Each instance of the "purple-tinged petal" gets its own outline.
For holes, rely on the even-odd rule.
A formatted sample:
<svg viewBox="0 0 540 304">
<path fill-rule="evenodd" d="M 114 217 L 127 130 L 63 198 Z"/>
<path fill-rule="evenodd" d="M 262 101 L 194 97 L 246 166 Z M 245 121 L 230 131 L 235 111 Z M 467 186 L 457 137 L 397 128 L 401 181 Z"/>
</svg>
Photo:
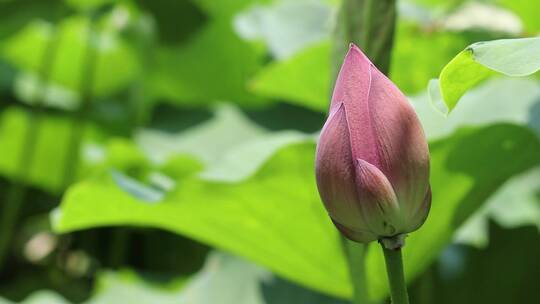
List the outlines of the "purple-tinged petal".
<svg viewBox="0 0 540 304">
<path fill-rule="evenodd" d="M 407 217 L 412 215 L 424 201 L 429 185 L 429 153 L 426 139 L 423 130 L 414 110 L 406 98 L 392 82 L 374 67 L 371 74 L 371 86 L 369 100 L 370 108 L 371 124 L 376 135 L 379 162 L 377 166 L 386 176 L 392 185 L 402 208 Z"/>
<path fill-rule="evenodd" d="M 378 235 L 366 230 L 352 230 L 344 226 L 332 219 L 333 222 L 336 228 L 346 237 L 351 240 L 362 243 L 367 243 L 378 240 Z"/>
<path fill-rule="evenodd" d="M 359 242 L 369 242 L 378 238 L 401 236 L 419 228 L 425 220 L 431 203 L 431 193 L 429 189 L 429 153 L 425 136 L 414 110 L 405 97 L 393 83 L 380 72 L 356 46 L 351 45 L 338 76 L 332 98 L 329 117 L 323 128 L 317 150 L 316 168 L 317 184 L 321 197 L 335 225 L 346 237 Z"/>
<path fill-rule="evenodd" d="M 392 186 L 384 174 L 375 166 L 363 160 L 358 159 L 356 163 L 356 182 L 361 211 L 365 222 L 371 230 L 379 236 L 393 236 L 399 233 L 403 233 L 404 226 L 400 211 L 400 207 Z"/>
<path fill-rule="evenodd" d="M 352 155 L 354 159 L 363 159 L 370 163 L 377 165 L 378 161 L 376 138 L 372 125 L 369 108 L 369 96 L 371 80 L 371 61 L 354 45 L 352 44 L 345 58 L 336 82 L 333 94 L 330 112 L 335 111 L 341 103 L 345 108 L 351 142 Z"/>
<path fill-rule="evenodd" d="M 359 204 L 356 191 L 354 165 L 351 154 L 351 148 L 344 106 L 340 106 L 336 111 L 331 114 L 322 130 L 317 148 L 316 163 L 316 177 L 318 189 L 323 202 L 332 219 L 340 224 L 355 230 L 362 230 L 366 228 L 359 210 Z"/>
<path fill-rule="evenodd" d="M 420 228 L 426 220 L 431 207 L 432 195 L 431 188 L 428 186 L 428 190 L 422 204 L 420 204 L 417 210 L 411 214 L 407 222 L 408 225 L 407 230 L 408 232 L 412 232 Z"/>
</svg>

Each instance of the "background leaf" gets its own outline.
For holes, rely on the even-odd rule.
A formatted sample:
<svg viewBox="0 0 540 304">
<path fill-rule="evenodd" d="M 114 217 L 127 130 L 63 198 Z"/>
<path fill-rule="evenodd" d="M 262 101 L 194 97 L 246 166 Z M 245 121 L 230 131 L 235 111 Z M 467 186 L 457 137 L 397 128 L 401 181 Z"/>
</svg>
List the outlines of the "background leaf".
<svg viewBox="0 0 540 304">
<path fill-rule="evenodd" d="M 250 90 L 257 94 L 268 97 L 284 99 L 294 104 L 300 105 L 317 111 L 324 112 L 328 110 L 328 101 L 330 89 L 330 48 L 329 43 L 325 42 L 310 47 L 286 60 L 274 63 L 267 66 L 257 74 L 250 83 Z"/>
<path fill-rule="evenodd" d="M 69 191 L 61 207 L 55 214 L 55 227 L 59 232 L 120 223 L 159 227 L 189 236 L 249 258 L 266 266 L 287 278 L 332 294 L 346 296 L 351 292 L 336 232 L 328 221 L 314 188 L 312 167 L 314 151 L 312 143 L 281 148 L 254 176 L 242 182 L 228 185 L 215 182 L 208 182 L 190 178 L 178 181 L 175 188 L 158 204 L 149 204 L 139 200 L 115 186 L 108 173 L 102 174 L 100 178 L 82 182 Z M 535 136 L 525 129 L 509 125 L 499 125 L 477 129 L 463 130 L 455 135 L 432 143 L 432 187 L 440 194 L 434 197 L 433 208 L 425 228 L 411 236 L 404 255 L 410 280 L 424 269 L 451 240 L 454 229 L 486 199 L 502 182 L 539 161 L 540 144 Z M 377 250 L 372 250 L 368 259 L 371 293 L 378 298 L 385 294 L 385 279 L 381 257 Z M 314 237 L 320 245 L 316 253 L 309 250 Z M 491 171 L 493 162 L 499 164 L 497 174 Z M 331 270 L 323 261 L 333 259 Z M 111 199 L 118 203 L 113 206 L 108 203 Z M 293 224 L 287 219 L 297 218 Z M 511 156 L 514 162 L 505 162 Z"/>
<path fill-rule="evenodd" d="M 39 131 L 37 135 L 37 143 L 31 160 L 26 160 L 31 163 L 28 182 L 42 189 L 55 193 L 62 191 L 66 185 L 64 185 L 65 164 L 67 156 L 66 148 L 71 138 L 73 122 L 68 118 L 62 115 L 50 115 L 45 118 L 39 120 Z M 2 112 L 0 116 L 0 146 L 3 147 L 0 162 L 0 173 L 5 176 L 12 177 L 16 177 L 18 173 L 20 158 L 23 148 L 24 136 L 31 125 L 30 120 L 34 119 L 29 112 L 24 110 L 13 107 Z M 95 126 L 89 125 L 84 135 L 88 140 L 97 142 L 101 137 L 100 132 Z"/>
<path fill-rule="evenodd" d="M 118 188 L 106 172 L 99 179 L 89 180 L 70 190 L 62 207 L 55 212 L 54 218 L 56 230 L 64 232 L 69 230 L 121 223 L 158 227 L 181 233 L 238 254 L 266 266 L 287 278 L 334 295 L 345 296 L 351 292 L 347 273 L 339 244 L 339 239 L 319 201 L 314 185 L 313 169 L 314 145 L 310 143 L 297 145 L 282 149 L 267 162 L 253 177 L 236 184 L 207 182 L 191 178 L 177 181 L 176 187 L 161 202 L 150 204 L 139 200 Z M 85 210 L 91 201 L 95 213 L 90 214 Z M 317 251 L 310 250 L 314 241 L 321 244 Z M 335 261 L 330 264 L 326 262 L 329 257 Z M 296 218 L 294 223 L 289 222 L 291 218 Z M 109 204 L 110 199 L 118 203 Z"/>
<path fill-rule="evenodd" d="M 0 53 L 6 60 L 22 71 L 36 75 L 39 71 L 44 50 L 50 39 L 58 39 L 57 52 L 53 61 L 52 72 L 50 77 L 51 81 L 75 92 L 79 92 L 81 86 L 84 57 L 86 54 L 88 38 L 88 19 L 81 17 L 73 17 L 63 21 L 58 27 L 58 34 L 55 33 L 54 25 L 38 21 L 28 24 L 7 40 L 2 41 Z M 92 93 L 97 96 L 104 96 L 114 93 L 123 88 L 134 78 L 139 67 L 133 52 L 125 42 L 119 37 L 118 33 L 110 29 L 98 30 L 97 38 L 98 44 L 97 58 Z"/>
<path fill-rule="evenodd" d="M 256 105 L 262 102 L 246 92 L 245 81 L 255 72 L 262 62 L 263 49 L 241 39 L 233 30 L 233 15 L 251 4 L 257 3 L 260 1 L 237 0 L 215 3 L 204 0 L 194 2 L 209 15 L 209 19 L 203 27 L 190 38 L 190 43 L 177 46 L 159 46 L 155 51 L 155 57 L 149 80 L 149 93 L 156 98 L 160 98 L 174 103 L 198 105 L 216 101 L 233 101 L 247 105 Z"/>
<path fill-rule="evenodd" d="M 540 38 L 524 38 L 522 39 L 510 39 L 476 43 L 468 47 L 460 53 L 447 65 L 443 69 L 439 77 L 439 83 L 442 97 L 450 112 L 452 111 L 461 97 L 470 89 L 488 77 L 495 74 L 494 71 L 510 76 L 523 76 L 532 74 L 540 69 L 540 55 L 538 57 L 540 45 Z"/>
</svg>

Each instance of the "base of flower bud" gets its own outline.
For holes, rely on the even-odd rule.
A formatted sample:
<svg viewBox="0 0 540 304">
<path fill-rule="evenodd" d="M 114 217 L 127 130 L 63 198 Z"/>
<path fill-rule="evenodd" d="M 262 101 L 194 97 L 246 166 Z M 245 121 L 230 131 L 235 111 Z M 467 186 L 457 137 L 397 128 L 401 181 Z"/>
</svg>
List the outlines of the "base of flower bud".
<svg viewBox="0 0 540 304">
<path fill-rule="evenodd" d="M 379 243 L 381 243 L 386 249 L 393 250 L 398 250 L 402 248 L 405 244 L 405 238 L 408 236 L 405 234 L 401 234 L 391 237 L 387 237 L 379 239 Z"/>
</svg>

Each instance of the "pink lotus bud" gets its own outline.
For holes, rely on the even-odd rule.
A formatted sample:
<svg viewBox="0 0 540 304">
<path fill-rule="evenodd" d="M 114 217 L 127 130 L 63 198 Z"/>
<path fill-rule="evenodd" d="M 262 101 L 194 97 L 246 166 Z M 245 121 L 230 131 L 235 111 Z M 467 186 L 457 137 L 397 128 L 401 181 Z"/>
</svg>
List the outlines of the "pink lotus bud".
<svg viewBox="0 0 540 304">
<path fill-rule="evenodd" d="M 322 130 L 317 148 L 316 163 L 316 176 L 318 189 L 322 200 L 335 226 L 349 239 L 364 243 L 402 235 L 417 230 L 426 219 L 431 203 L 431 193 L 429 183 L 429 153 L 426 139 L 419 121 L 414 110 L 406 98 L 392 82 L 373 65 L 357 46 L 351 44 L 337 79 L 333 93 L 329 116 Z"/>
</svg>

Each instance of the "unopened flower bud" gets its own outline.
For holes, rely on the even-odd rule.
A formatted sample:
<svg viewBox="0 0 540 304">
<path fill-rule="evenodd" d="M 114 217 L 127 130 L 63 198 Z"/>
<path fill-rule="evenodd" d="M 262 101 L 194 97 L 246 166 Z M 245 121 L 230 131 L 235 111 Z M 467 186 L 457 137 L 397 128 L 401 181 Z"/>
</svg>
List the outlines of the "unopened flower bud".
<svg viewBox="0 0 540 304">
<path fill-rule="evenodd" d="M 329 116 L 322 130 L 317 148 L 316 163 L 316 176 L 318 189 L 322 200 L 335 226 L 348 238 L 354 241 L 365 243 L 400 236 L 418 229 L 426 219 L 431 203 L 431 193 L 429 183 L 429 153 L 426 138 L 414 110 L 406 98 L 392 82 L 374 66 L 358 47 L 351 45 L 336 82 L 331 103 Z"/>
</svg>

